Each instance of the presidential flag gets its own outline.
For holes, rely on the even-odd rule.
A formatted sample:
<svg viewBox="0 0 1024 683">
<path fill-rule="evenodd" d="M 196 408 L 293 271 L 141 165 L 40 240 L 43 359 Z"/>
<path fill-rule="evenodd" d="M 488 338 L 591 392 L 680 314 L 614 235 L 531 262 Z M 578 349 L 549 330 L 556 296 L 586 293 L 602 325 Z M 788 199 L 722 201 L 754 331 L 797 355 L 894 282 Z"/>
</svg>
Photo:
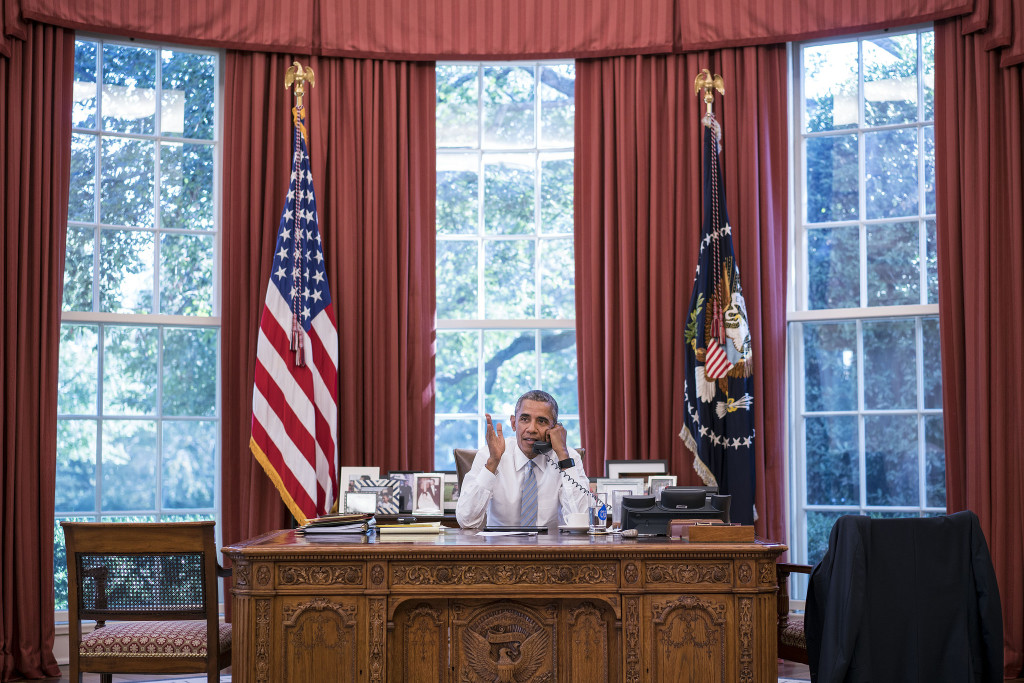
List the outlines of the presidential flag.
<svg viewBox="0 0 1024 683">
<path fill-rule="evenodd" d="M 327 280 L 307 145 L 304 111 L 301 105 L 293 109 L 294 122 L 290 184 L 280 222 L 271 275 L 260 324 L 255 373 L 250 450 L 276 486 L 289 510 L 300 524 L 330 511 L 338 494 L 336 463 L 338 334 Z"/>
<path fill-rule="evenodd" d="M 699 255 L 685 330 L 684 399 L 685 417 L 680 436 L 694 455 L 694 467 L 706 485 L 719 487 L 719 493 L 731 495 L 731 521 L 749 524 L 754 521 L 754 436 L 752 356 L 750 335 L 742 289 L 732 241 L 732 229 L 727 216 L 723 181 L 719 166 L 720 128 L 712 113 L 703 118 L 703 217 Z"/>
</svg>

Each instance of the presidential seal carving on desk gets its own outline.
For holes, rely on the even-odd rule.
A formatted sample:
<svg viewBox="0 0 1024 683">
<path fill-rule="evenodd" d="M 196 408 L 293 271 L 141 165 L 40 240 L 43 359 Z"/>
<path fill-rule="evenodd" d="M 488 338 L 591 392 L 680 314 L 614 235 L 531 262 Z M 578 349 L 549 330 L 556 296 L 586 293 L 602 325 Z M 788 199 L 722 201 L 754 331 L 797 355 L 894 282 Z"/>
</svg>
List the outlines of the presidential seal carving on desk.
<svg viewBox="0 0 1024 683">
<path fill-rule="evenodd" d="M 464 660 L 464 666 L 461 680 L 467 683 L 499 682 L 506 683 L 519 683 L 527 681 L 553 681 L 556 655 L 553 645 L 551 630 L 523 611 L 513 608 L 489 610 L 467 624 L 461 635 L 461 643 Z"/>
</svg>

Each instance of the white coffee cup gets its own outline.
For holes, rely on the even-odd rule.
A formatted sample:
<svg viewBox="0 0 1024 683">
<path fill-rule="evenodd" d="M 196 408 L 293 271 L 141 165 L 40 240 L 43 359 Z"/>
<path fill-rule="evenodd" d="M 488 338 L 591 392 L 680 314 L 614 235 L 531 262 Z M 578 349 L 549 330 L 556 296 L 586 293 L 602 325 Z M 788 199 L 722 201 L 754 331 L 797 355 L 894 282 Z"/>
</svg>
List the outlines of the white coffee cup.
<svg viewBox="0 0 1024 683">
<path fill-rule="evenodd" d="M 567 526 L 576 527 L 581 527 L 588 526 L 589 522 L 589 512 L 576 512 L 574 513 L 567 513 L 565 516 Z"/>
</svg>

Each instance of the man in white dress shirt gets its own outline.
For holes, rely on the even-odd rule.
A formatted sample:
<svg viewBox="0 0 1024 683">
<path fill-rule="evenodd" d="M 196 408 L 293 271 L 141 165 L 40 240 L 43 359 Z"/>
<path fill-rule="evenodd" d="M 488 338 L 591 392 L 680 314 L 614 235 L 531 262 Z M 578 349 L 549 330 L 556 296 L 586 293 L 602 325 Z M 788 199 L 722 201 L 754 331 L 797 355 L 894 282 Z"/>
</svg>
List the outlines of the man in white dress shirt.
<svg viewBox="0 0 1024 683">
<path fill-rule="evenodd" d="M 545 392 L 533 389 L 520 397 L 511 418 L 512 436 L 503 438 L 501 423 L 492 423 L 491 414 L 486 414 L 486 435 L 487 449 L 477 453 L 470 471 L 465 475 L 456 509 L 457 520 L 463 528 L 481 528 L 485 525 L 498 526 L 553 526 L 565 523 L 564 513 L 588 511 L 589 483 L 578 453 L 567 448 L 565 428 L 558 421 L 558 407 L 554 398 Z M 534 442 L 549 442 L 553 450 L 546 456 L 533 453 Z M 574 464 L 561 472 L 558 467 L 558 462 L 573 457 Z"/>
</svg>

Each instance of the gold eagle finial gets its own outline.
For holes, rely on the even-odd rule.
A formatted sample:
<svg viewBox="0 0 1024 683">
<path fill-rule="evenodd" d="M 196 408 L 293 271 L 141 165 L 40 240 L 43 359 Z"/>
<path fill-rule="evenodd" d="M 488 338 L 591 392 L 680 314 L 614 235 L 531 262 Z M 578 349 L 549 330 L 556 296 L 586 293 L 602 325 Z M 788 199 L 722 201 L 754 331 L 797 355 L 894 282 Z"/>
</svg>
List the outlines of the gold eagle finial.
<svg viewBox="0 0 1024 683">
<path fill-rule="evenodd" d="M 695 95 L 700 96 L 702 88 L 704 91 L 703 99 L 707 106 L 707 112 L 711 113 L 712 104 L 714 99 L 714 90 L 717 90 L 721 95 L 725 95 L 724 81 L 720 75 L 716 74 L 713 77 L 708 69 L 704 69 L 695 77 L 694 87 Z"/>
<path fill-rule="evenodd" d="M 285 81 L 285 87 L 290 88 L 295 85 L 294 93 L 297 101 L 296 106 L 301 108 L 304 94 L 304 85 L 307 81 L 311 87 L 315 85 L 315 75 L 312 67 L 303 67 L 297 60 L 286 70 Z"/>
</svg>

